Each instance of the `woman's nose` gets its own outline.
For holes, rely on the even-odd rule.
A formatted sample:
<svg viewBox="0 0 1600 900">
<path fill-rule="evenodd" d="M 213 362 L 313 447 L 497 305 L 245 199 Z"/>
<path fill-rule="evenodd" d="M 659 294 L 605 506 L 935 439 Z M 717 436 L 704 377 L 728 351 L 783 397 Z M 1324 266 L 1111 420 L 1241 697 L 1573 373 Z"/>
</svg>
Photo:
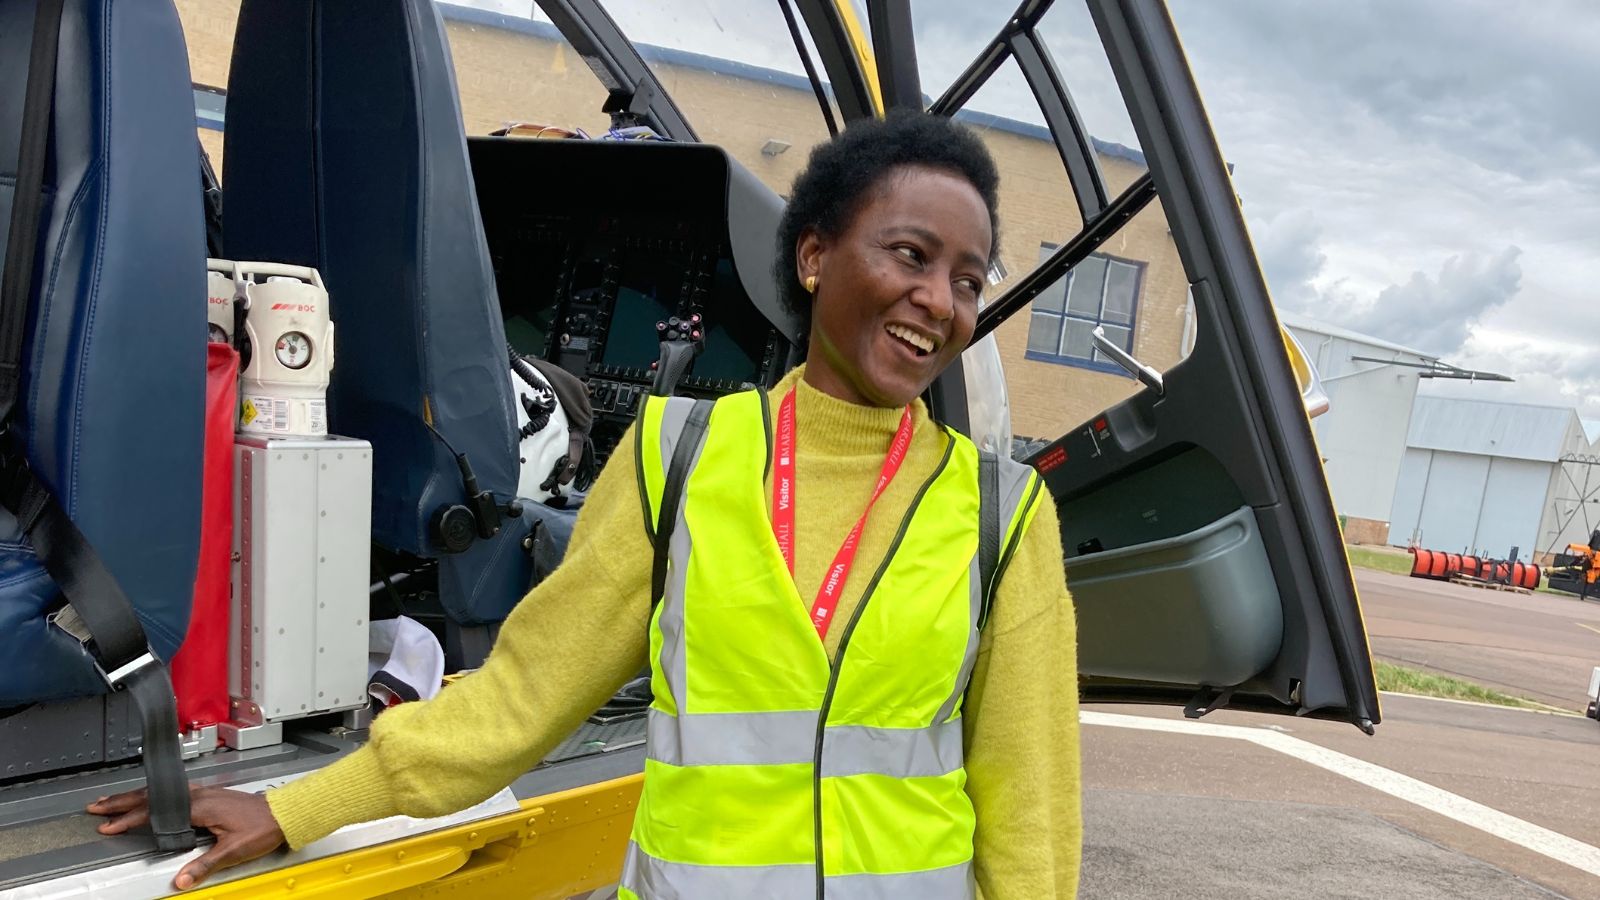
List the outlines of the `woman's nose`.
<svg viewBox="0 0 1600 900">
<path fill-rule="evenodd" d="M 924 310 L 935 320 L 944 321 L 953 318 L 955 306 L 954 292 L 948 278 L 934 278 L 926 278 L 912 290 L 910 298 L 915 305 Z"/>
</svg>

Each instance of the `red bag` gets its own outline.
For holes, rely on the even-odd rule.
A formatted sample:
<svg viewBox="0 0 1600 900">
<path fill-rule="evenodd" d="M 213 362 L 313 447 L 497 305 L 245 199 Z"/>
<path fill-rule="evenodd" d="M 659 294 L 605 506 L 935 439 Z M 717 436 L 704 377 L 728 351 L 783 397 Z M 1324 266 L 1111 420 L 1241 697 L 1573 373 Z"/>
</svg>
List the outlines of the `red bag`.
<svg viewBox="0 0 1600 900">
<path fill-rule="evenodd" d="M 228 344 L 208 343 L 200 549 L 193 602 L 186 638 L 170 664 L 180 726 L 187 731 L 229 719 L 228 662 L 233 522 L 233 458 L 239 357 Z"/>
</svg>

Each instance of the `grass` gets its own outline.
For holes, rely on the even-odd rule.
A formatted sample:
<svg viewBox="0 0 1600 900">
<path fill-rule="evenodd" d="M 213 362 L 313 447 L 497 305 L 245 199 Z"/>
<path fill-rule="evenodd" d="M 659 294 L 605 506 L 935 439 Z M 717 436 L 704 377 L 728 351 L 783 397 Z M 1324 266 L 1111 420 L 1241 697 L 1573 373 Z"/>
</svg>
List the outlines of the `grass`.
<svg viewBox="0 0 1600 900">
<path fill-rule="evenodd" d="M 1400 693 L 1469 701 L 1521 708 L 1550 710 L 1548 705 L 1506 694 L 1463 680 L 1381 661 L 1374 660 L 1376 679 L 1379 690 Z"/>
<path fill-rule="evenodd" d="M 1413 557 L 1407 553 L 1361 546 L 1347 546 L 1347 551 L 1351 565 L 1358 567 L 1405 575 L 1411 572 L 1413 565 Z"/>
</svg>

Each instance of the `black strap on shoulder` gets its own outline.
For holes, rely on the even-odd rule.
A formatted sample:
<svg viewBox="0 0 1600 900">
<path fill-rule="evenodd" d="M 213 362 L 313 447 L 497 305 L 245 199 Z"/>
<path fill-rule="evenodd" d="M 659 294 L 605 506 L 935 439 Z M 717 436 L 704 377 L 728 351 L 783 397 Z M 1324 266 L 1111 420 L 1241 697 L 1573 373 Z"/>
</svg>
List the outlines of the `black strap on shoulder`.
<svg viewBox="0 0 1600 900">
<path fill-rule="evenodd" d="M 979 549 L 979 569 L 983 608 L 979 622 L 986 622 L 991 604 L 995 578 L 1001 555 L 1005 523 L 1000 522 L 1000 460 L 993 452 L 980 450 L 978 463 L 980 508 Z"/>
<path fill-rule="evenodd" d="M 690 412 L 675 445 L 674 452 L 666 473 L 654 536 L 654 554 L 652 574 L 652 608 L 663 598 L 665 587 L 671 539 L 678 516 L 690 464 L 704 439 L 713 405 L 711 400 L 696 400 Z"/>
<path fill-rule="evenodd" d="M 50 617 L 53 624 L 81 642 L 110 688 L 129 690 L 140 710 L 144 763 L 157 848 L 168 851 L 189 850 L 196 844 L 189 813 L 189 795 L 180 756 L 179 731 L 172 684 L 165 666 L 153 655 L 132 606 L 114 578 L 52 493 L 28 465 L 25 451 L 10 426 L 21 390 L 22 350 L 43 201 L 43 183 L 63 0 L 41 0 L 35 14 L 8 245 L 0 278 L 0 501 L 16 516 L 20 530 L 30 538 L 34 551 L 68 603 Z"/>
</svg>

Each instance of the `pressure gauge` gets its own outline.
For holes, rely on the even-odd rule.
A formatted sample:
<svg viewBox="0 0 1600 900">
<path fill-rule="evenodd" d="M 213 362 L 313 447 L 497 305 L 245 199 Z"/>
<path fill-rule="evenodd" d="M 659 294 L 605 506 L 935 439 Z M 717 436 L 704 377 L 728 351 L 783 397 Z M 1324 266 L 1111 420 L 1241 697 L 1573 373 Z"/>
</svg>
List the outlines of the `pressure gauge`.
<svg viewBox="0 0 1600 900">
<path fill-rule="evenodd" d="M 275 347 L 276 356 L 281 365 L 292 370 L 304 369 L 311 361 L 311 343 L 306 335 L 296 330 L 280 335 Z"/>
</svg>

